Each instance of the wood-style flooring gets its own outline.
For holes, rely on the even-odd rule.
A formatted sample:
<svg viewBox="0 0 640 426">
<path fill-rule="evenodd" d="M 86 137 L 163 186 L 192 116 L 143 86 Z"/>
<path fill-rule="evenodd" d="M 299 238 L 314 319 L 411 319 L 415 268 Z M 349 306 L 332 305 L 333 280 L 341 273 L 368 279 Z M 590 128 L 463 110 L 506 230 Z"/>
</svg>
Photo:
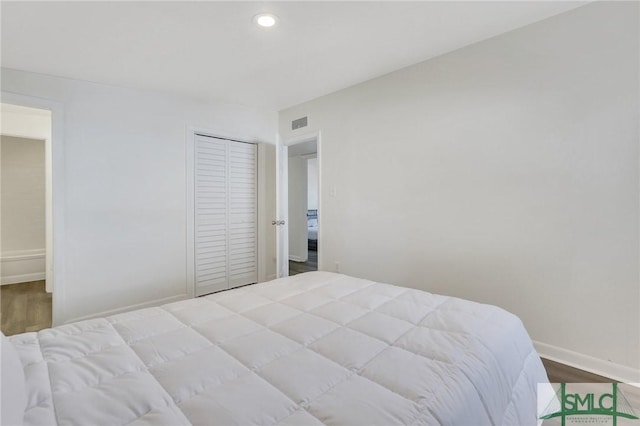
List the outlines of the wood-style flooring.
<svg viewBox="0 0 640 426">
<path fill-rule="evenodd" d="M 42 329 L 51 327 L 52 321 L 52 294 L 45 292 L 45 281 L 30 282 L 0 286 L 0 328 L 5 335 L 12 335 L 27 332 L 38 331 Z"/>
<path fill-rule="evenodd" d="M 556 362 L 542 358 L 542 361 L 548 376 L 550 383 L 613 383 L 612 379 L 581 370 Z"/>
<path fill-rule="evenodd" d="M 306 272 L 318 270 L 318 260 L 317 251 L 309 250 L 308 253 L 308 260 L 305 262 L 301 262 L 289 261 L 289 274 L 290 276 Z"/>
</svg>

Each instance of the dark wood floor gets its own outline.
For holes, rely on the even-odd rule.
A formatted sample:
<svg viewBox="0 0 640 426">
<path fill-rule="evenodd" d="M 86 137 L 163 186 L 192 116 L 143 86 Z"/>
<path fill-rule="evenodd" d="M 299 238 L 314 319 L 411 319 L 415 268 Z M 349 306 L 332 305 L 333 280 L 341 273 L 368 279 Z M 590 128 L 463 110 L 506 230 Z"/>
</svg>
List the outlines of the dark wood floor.
<svg viewBox="0 0 640 426">
<path fill-rule="evenodd" d="M 52 319 L 52 294 L 45 292 L 45 281 L 35 281 L 31 282 L 0 286 L 0 328 L 5 335 L 12 335 L 26 332 L 37 331 L 42 329 L 51 327 Z"/>
<path fill-rule="evenodd" d="M 289 261 L 289 274 L 290 276 L 306 272 L 318 270 L 318 261 L 317 251 L 309 250 L 308 253 L 308 260 L 305 262 L 301 262 Z"/>
</svg>

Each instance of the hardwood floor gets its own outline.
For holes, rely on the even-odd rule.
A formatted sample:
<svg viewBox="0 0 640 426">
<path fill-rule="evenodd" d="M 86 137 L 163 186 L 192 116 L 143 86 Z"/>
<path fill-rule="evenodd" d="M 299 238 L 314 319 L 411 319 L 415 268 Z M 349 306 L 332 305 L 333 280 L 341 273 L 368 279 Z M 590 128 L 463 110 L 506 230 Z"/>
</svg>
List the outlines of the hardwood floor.
<svg viewBox="0 0 640 426">
<path fill-rule="evenodd" d="M 289 275 L 295 275 L 301 273 L 312 271 L 318 271 L 317 252 L 318 251 L 310 250 L 308 252 L 308 258 L 307 262 L 301 262 L 289 261 Z"/>
<path fill-rule="evenodd" d="M 0 328 L 5 335 L 12 335 L 27 332 L 37 331 L 46 328 L 51 327 L 52 315 L 52 295 L 45 292 L 45 281 L 35 281 L 31 282 L 0 286 Z"/>
<path fill-rule="evenodd" d="M 605 377 L 571 367 L 567 365 L 542 358 L 542 361 L 548 376 L 550 383 L 612 383 L 613 380 Z"/>
</svg>

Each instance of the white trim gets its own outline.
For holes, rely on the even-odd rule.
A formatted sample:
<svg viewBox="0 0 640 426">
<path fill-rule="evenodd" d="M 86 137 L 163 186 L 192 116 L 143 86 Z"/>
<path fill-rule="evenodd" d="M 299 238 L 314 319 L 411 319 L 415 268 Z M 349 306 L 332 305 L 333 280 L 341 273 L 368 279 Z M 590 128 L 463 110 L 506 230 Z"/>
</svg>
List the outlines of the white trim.
<svg viewBox="0 0 640 426">
<path fill-rule="evenodd" d="M 0 285 L 5 285 L 45 280 L 46 276 L 46 272 L 45 249 L 28 249 L 26 250 L 16 250 L 3 252 L 0 256 L 0 276 Z"/>
<path fill-rule="evenodd" d="M 66 324 L 90 319 L 105 317 L 118 314 L 151 307 L 155 307 L 170 303 L 181 301 L 191 298 L 187 293 L 178 295 L 162 298 L 114 309 L 102 311 L 97 313 L 64 320 L 64 324 Z"/>
<path fill-rule="evenodd" d="M 186 132 L 186 174 L 185 179 L 187 188 L 186 189 L 186 262 L 185 268 L 186 278 L 185 282 L 186 286 L 185 291 L 190 298 L 195 297 L 195 223 L 194 216 L 195 212 L 194 208 L 195 186 L 195 135 L 197 131 L 195 128 L 187 127 Z"/>
<path fill-rule="evenodd" d="M 24 250 L 20 250 L 6 251 L 0 254 L 0 260 L 2 263 L 9 262 L 44 258 L 46 253 L 45 249 L 28 249 Z"/>
<path fill-rule="evenodd" d="M 256 144 L 261 143 L 262 141 L 254 137 L 249 136 L 236 133 L 232 133 L 218 129 L 197 127 L 193 126 L 188 126 L 188 132 L 191 133 L 192 143 L 195 132 L 196 133 L 206 136 L 222 139 L 227 139 L 236 141 L 240 142 Z"/>
<path fill-rule="evenodd" d="M 318 270 L 322 270 L 322 266 L 323 252 L 322 248 L 324 239 L 324 235 L 322 223 L 322 175 L 322 154 L 321 131 L 319 131 L 302 134 L 287 140 L 282 143 L 286 147 L 315 140 L 316 141 L 318 184 L 318 207 L 317 211 L 318 229 L 317 250 L 318 260 L 317 258 Z M 282 182 L 278 182 L 277 187 L 278 197 L 281 197 L 281 189 Z M 287 246 L 287 251 L 286 258 L 294 260 L 289 254 Z M 279 161 L 282 161 L 280 151 L 277 152 Z M 288 216 L 286 222 L 286 228 L 288 231 Z M 280 256 L 280 249 L 277 249 L 277 255 Z M 284 209 L 288 212 L 288 195 L 287 198 L 287 209 Z M 278 167 L 278 175 L 280 178 L 280 170 Z M 276 263 L 280 264 L 280 258 Z"/>
<path fill-rule="evenodd" d="M 316 242 L 317 262 L 318 270 L 321 270 L 323 264 L 322 260 L 324 256 L 322 248 L 324 240 L 324 228 L 322 225 L 322 217 L 324 209 L 322 207 L 322 166 L 322 142 L 321 131 L 318 131 L 316 136 L 317 152 L 317 173 L 318 195 L 317 214 L 316 214 L 318 226 L 318 233 Z"/>
<path fill-rule="evenodd" d="M 611 362 L 548 344 L 537 341 L 533 341 L 535 349 L 541 357 L 602 376 L 626 383 L 640 383 L 640 369 L 634 369 L 634 368 Z"/>
<path fill-rule="evenodd" d="M 2 131 L 4 132 L 0 132 L 2 136 L 12 137 L 16 138 L 29 139 L 36 141 L 41 141 L 46 142 L 48 138 L 37 137 L 30 135 L 27 133 L 21 133 L 17 132 L 15 133 Z"/>
<path fill-rule="evenodd" d="M 46 170 L 46 269 L 47 291 L 53 290 L 52 303 L 52 326 L 58 325 L 65 311 L 64 262 L 64 194 L 65 182 L 64 151 L 64 109 L 63 104 L 55 101 L 4 91 L 0 93 L 0 102 L 51 111 L 51 140 L 45 140 Z"/>
<path fill-rule="evenodd" d="M 0 280 L 0 285 L 9 285 L 13 284 L 26 283 L 36 281 L 41 281 L 46 279 L 46 274 L 43 272 L 38 272 L 36 273 L 30 273 L 18 275 L 13 275 L 5 277 L 2 277 L 1 282 Z"/>
<path fill-rule="evenodd" d="M 266 273 L 267 267 L 269 260 L 267 254 L 269 251 L 267 245 L 267 235 L 270 229 L 270 219 L 268 215 L 266 194 L 268 193 L 266 170 L 267 171 L 267 144 L 261 143 L 257 145 L 256 174 L 257 172 L 257 234 L 258 238 L 257 245 L 257 251 L 258 261 L 257 265 L 258 277 L 258 282 L 263 282 L 267 280 Z"/>
<path fill-rule="evenodd" d="M 276 220 L 280 221 L 284 221 L 284 225 L 276 225 L 276 265 L 277 277 L 279 278 L 288 276 L 289 270 L 288 261 L 289 257 L 288 238 L 288 147 L 284 144 L 278 135 L 276 150 Z"/>
<path fill-rule="evenodd" d="M 637 324 L 640 324 L 640 309 L 636 309 L 636 316 Z M 640 108 L 636 110 L 636 123 L 640 121 Z M 636 262 L 637 267 L 636 272 L 640 273 L 640 257 L 638 257 Z M 640 329 L 638 327 L 636 337 L 635 335 L 636 342 L 640 341 Z M 636 168 L 640 168 L 640 154 L 636 159 Z M 636 303 L 636 306 L 640 306 L 640 292 L 638 292 Z M 636 20 L 640 19 L 640 8 L 638 8 L 635 16 Z M 636 231 L 635 238 L 640 238 L 640 226 Z M 640 85 L 637 86 L 636 96 L 640 97 Z M 637 58 L 636 66 L 640 67 L 640 54 Z M 640 379 L 635 381 L 640 388 Z M 640 176 L 638 176 L 636 184 L 640 180 Z M 640 377 L 640 375 L 636 375 L 637 379 Z M 631 336 L 630 338 L 632 339 L 635 337 Z"/>
</svg>

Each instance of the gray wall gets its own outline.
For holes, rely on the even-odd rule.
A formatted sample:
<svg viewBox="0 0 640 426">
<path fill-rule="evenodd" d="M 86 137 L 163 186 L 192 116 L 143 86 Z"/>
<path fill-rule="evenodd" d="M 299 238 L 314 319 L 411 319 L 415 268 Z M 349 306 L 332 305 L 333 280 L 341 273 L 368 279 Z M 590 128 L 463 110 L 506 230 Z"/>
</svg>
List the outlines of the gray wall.
<svg viewBox="0 0 640 426">
<path fill-rule="evenodd" d="M 1 135 L 0 140 L 0 201 L 1 235 L 0 246 L 2 253 L 29 250 L 45 250 L 45 144 L 43 140 L 37 140 Z"/>
<path fill-rule="evenodd" d="M 280 128 L 284 141 L 299 135 L 290 129 L 290 120 L 309 114 L 311 126 L 298 132 L 322 132 L 321 160 L 323 239 L 320 269 L 333 270 L 336 261 L 345 273 L 501 306 L 521 317 L 541 352 L 578 366 L 640 381 L 639 236 L 638 97 L 638 4 L 634 2 L 598 2 L 280 112 Z M 335 196 L 328 194 L 333 185 Z"/>
</svg>

